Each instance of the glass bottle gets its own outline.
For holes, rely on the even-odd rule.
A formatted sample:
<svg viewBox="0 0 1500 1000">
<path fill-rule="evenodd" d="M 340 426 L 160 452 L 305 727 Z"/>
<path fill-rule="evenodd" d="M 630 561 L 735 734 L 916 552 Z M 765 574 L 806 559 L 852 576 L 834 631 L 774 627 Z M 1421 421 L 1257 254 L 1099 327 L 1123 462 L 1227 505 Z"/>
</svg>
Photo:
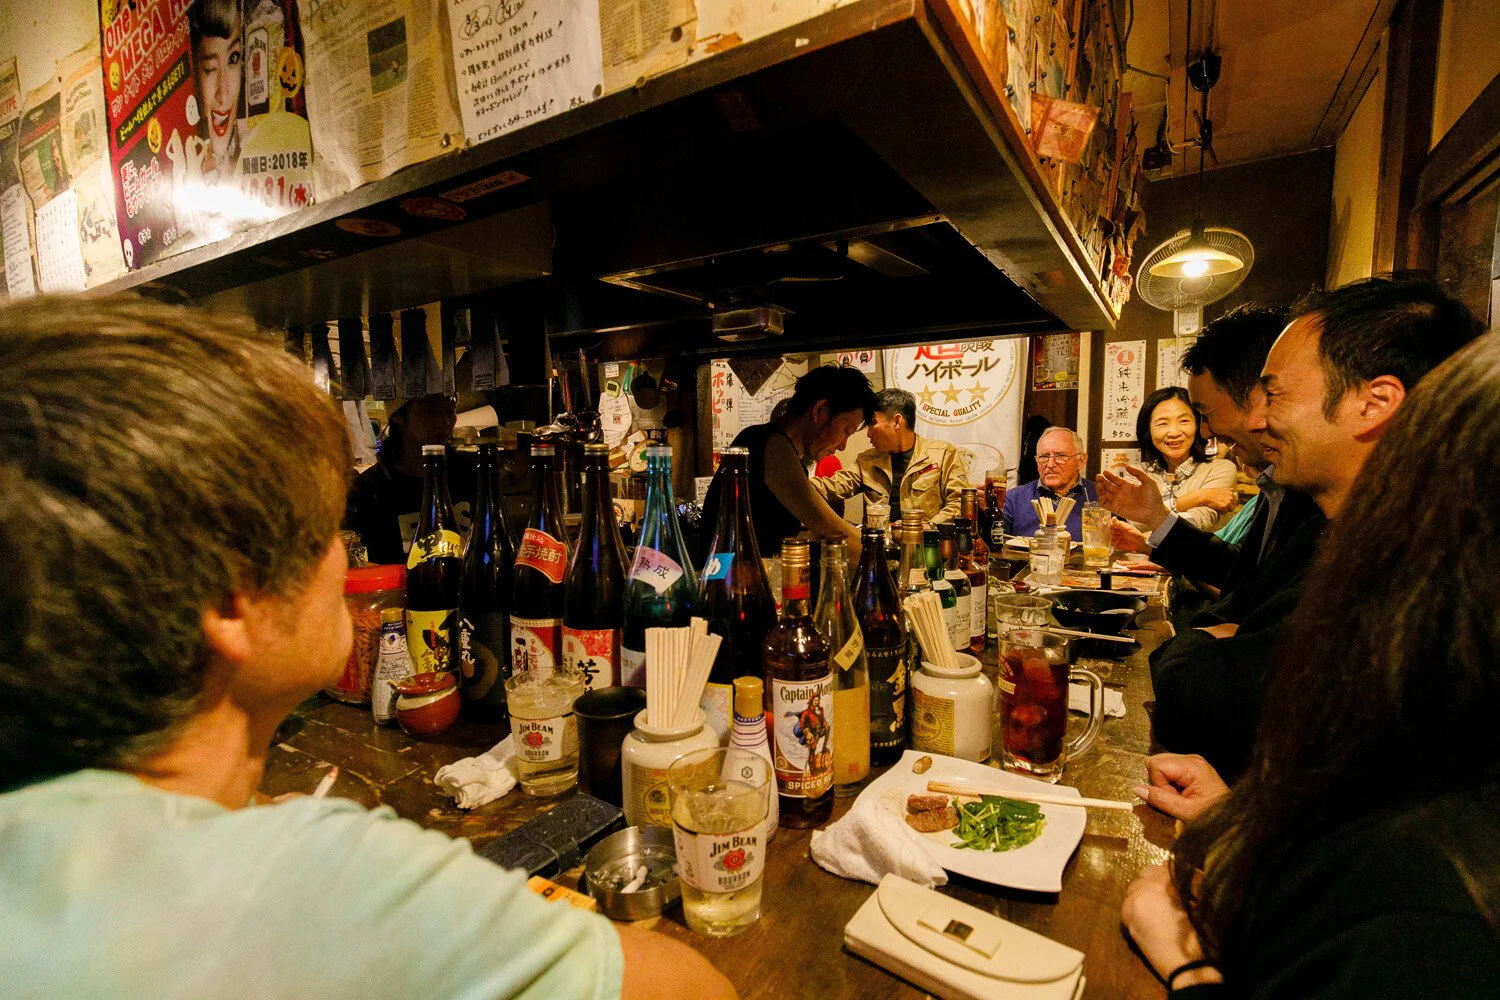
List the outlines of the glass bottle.
<svg viewBox="0 0 1500 1000">
<path fill-rule="evenodd" d="M 1003 517 L 1007 475 L 1005 469 L 994 469 L 987 473 L 984 491 L 984 513 L 981 518 L 982 529 L 981 533 L 988 546 L 997 554 L 1001 551 L 1005 540 Z"/>
<path fill-rule="evenodd" d="M 532 445 L 534 485 L 533 510 L 518 547 L 512 579 L 511 626 L 511 671 L 550 669 L 561 664 L 561 629 L 565 603 L 565 576 L 569 561 L 569 551 L 564 530 L 556 477 L 554 473 L 555 449 L 551 443 L 540 442 Z"/>
<path fill-rule="evenodd" d="M 503 721 L 507 715 L 504 680 L 509 674 L 508 616 L 515 554 L 498 493 L 498 443 L 486 439 L 478 445 L 475 506 L 466 548 L 460 595 L 459 629 L 460 635 L 461 692 L 467 713 L 479 718 Z"/>
<path fill-rule="evenodd" d="M 649 627 L 682 627 L 688 625 L 695 610 L 698 582 L 678 524 L 672 486 L 672 451 L 668 445 L 651 445 L 646 448 L 647 474 L 646 496 L 635 555 L 627 577 L 624 599 L 621 684 L 645 688 L 645 629 Z"/>
<path fill-rule="evenodd" d="M 925 534 L 922 525 L 918 522 L 901 524 L 901 548 L 898 572 L 896 583 L 902 599 L 917 591 L 931 589 L 931 584 L 926 572 L 926 554 L 924 540 Z"/>
<path fill-rule="evenodd" d="M 722 453 L 719 469 L 718 504 L 700 584 L 699 614 L 707 620 L 709 630 L 723 638 L 701 703 L 709 725 L 725 739 L 732 725 L 731 704 L 733 682 L 738 678 L 762 676 L 761 645 L 776 620 L 776 606 L 753 527 L 749 493 L 749 449 L 729 448 Z"/>
<path fill-rule="evenodd" d="M 763 679 L 759 676 L 740 676 L 733 680 L 733 726 L 729 746 L 756 753 L 774 768 L 767 731 Z M 771 794 L 767 817 L 767 841 L 773 838 L 778 828 L 779 812 L 779 795 Z"/>
<path fill-rule="evenodd" d="M 1060 586 L 1068 544 L 1066 534 L 1055 526 L 1045 524 L 1034 533 L 1030 553 L 1030 571 L 1027 581 L 1033 586 Z"/>
<path fill-rule="evenodd" d="M 868 776 L 870 765 L 870 704 L 867 665 L 863 636 L 847 581 L 847 543 L 841 538 L 825 538 L 822 543 L 820 583 L 814 623 L 829 645 L 832 682 L 834 787 L 836 796 L 856 795 Z"/>
<path fill-rule="evenodd" d="M 955 598 L 954 613 L 950 628 L 950 639 L 956 651 L 967 652 L 971 641 L 970 627 L 972 590 L 966 572 L 958 566 L 957 533 L 955 524 L 950 521 L 938 525 L 939 549 L 944 569 L 944 579 L 953 587 Z"/>
<path fill-rule="evenodd" d="M 888 766 L 899 759 L 907 743 L 908 721 L 906 706 L 908 675 L 907 631 L 898 592 L 879 545 L 875 529 L 866 527 L 862 532 L 862 556 L 858 567 L 854 607 L 864 642 L 870 706 L 870 758 L 873 766 Z"/>
<path fill-rule="evenodd" d="M 561 634 L 564 664 L 583 674 L 586 690 L 613 686 L 619 683 L 626 564 L 625 551 L 618 531 L 609 481 L 608 445 L 591 442 L 583 446 L 582 475 L 582 517 L 579 536 L 565 582 L 565 602 Z"/>
<path fill-rule="evenodd" d="M 940 600 L 942 621 L 950 640 L 956 635 L 957 595 L 952 583 L 945 578 L 946 569 L 941 555 L 939 530 L 934 527 L 923 531 L 925 572 L 931 588 L 938 596 Z M 926 659 L 936 653 L 927 653 Z"/>
<path fill-rule="evenodd" d="M 988 605 L 987 592 L 988 588 L 987 551 L 982 559 L 979 554 L 983 542 L 973 537 L 970 519 L 966 516 L 955 519 L 958 567 L 967 577 L 971 591 L 969 632 L 970 638 L 968 651 L 977 657 L 983 653 L 986 642 Z"/>
<path fill-rule="evenodd" d="M 833 761 L 832 738 L 834 720 L 829 644 L 815 626 L 810 609 L 810 551 L 807 539 L 787 538 L 782 547 L 783 602 L 780 617 L 763 644 L 767 707 L 772 719 L 772 739 L 782 827 L 809 828 L 829 819 L 833 803 Z"/>
<path fill-rule="evenodd" d="M 445 445 L 423 445 L 424 478 L 423 495 L 417 530 L 408 556 L 407 569 L 405 617 L 409 655 L 416 673 L 449 671 L 457 666 L 458 631 L 456 624 L 463 564 L 463 545 L 449 495 Z"/>
</svg>

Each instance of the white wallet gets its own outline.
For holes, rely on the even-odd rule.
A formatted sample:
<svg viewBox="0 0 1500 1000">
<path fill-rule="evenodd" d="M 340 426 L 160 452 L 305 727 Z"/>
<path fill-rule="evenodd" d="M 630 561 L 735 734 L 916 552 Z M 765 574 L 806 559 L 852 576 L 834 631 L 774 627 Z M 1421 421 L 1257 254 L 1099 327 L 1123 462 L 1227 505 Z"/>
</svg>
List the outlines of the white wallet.
<svg viewBox="0 0 1500 1000">
<path fill-rule="evenodd" d="M 845 927 L 845 947 L 942 1000 L 1076 1000 L 1084 990 L 1083 954 L 1003 919 L 889 873 Z"/>
</svg>

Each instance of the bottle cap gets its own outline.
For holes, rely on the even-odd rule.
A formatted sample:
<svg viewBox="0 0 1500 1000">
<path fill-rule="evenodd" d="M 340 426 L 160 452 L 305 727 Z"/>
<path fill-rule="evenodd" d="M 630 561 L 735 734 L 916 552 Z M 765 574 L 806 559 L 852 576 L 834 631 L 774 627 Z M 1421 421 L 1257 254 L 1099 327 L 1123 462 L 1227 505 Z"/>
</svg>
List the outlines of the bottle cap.
<svg viewBox="0 0 1500 1000">
<path fill-rule="evenodd" d="M 783 539 L 781 554 L 783 566 L 794 564 L 805 565 L 810 565 L 810 544 L 807 539 L 795 537 Z"/>
<path fill-rule="evenodd" d="M 381 564 L 349 569 L 346 576 L 345 587 L 345 594 L 348 595 L 400 589 L 405 583 L 406 567 L 400 564 Z"/>
<path fill-rule="evenodd" d="M 585 455 L 601 455 L 608 456 L 610 449 L 608 445 L 604 443 L 593 442 L 595 443 L 588 443 L 584 445 L 584 451 Z"/>
<path fill-rule="evenodd" d="M 422 445 L 422 452 L 423 456 L 442 455 L 446 454 L 446 446 L 441 444 Z"/>
<path fill-rule="evenodd" d="M 763 683 L 759 677 L 751 676 L 734 678 L 733 685 L 734 713 L 738 715 L 751 718 L 764 714 Z"/>
</svg>

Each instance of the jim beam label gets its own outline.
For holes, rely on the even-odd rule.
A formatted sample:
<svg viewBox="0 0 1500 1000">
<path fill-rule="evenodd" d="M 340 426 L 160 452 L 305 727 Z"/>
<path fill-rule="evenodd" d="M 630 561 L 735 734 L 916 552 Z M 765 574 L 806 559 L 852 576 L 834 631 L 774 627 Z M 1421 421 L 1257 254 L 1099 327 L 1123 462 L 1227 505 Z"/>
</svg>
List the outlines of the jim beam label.
<svg viewBox="0 0 1500 1000">
<path fill-rule="evenodd" d="M 886 749 L 904 745 L 906 732 L 905 711 L 907 683 L 907 668 L 904 656 L 905 644 L 892 647 L 868 647 L 866 655 L 870 692 L 872 727 L 871 743 L 873 748 Z"/>
<path fill-rule="evenodd" d="M 578 740 L 575 716 L 570 712 L 561 717 L 545 719 L 519 719 L 512 715 L 512 729 L 517 757 L 523 761 L 531 763 L 544 763 L 558 761 L 577 753 Z"/>
<path fill-rule="evenodd" d="M 616 637 L 619 630 L 611 629 L 594 630 L 580 629 L 563 626 L 561 630 L 563 661 L 566 666 L 583 674 L 587 691 L 617 685 L 619 676 L 619 667 L 615 660 Z"/>
<path fill-rule="evenodd" d="M 417 565 L 426 560 L 449 557 L 461 559 L 463 552 L 463 544 L 459 534 L 449 530 L 441 530 L 413 540 L 409 552 L 407 566 L 408 570 L 414 569 Z"/>
<path fill-rule="evenodd" d="M 405 611 L 405 620 L 408 651 L 415 673 L 440 672 L 451 670 L 457 665 L 451 662 L 453 650 L 453 631 L 456 624 L 457 609 L 429 611 L 409 610 Z"/>
<path fill-rule="evenodd" d="M 832 729 L 833 710 L 831 675 L 816 680 L 799 682 L 770 679 L 774 728 L 774 761 L 779 793 L 789 797 L 818 798 L 832 787 L 833 775 Z"/>
<path fill-rule="evenodd" d="M 537 528 L 525 528 L 517 554 L 516 564 L 533 568 L 540 572 L 554 584 L 562 584 L 567 567 L 567 546 L 560 540 Z"/>
<path fill-rule="evenodd" d="M 560 664 L 561 618 L 533 619 L 511 616 L 511 664 L 514 672 L 529 668 L 551 670 Z"/>
<path fill-rule="evenodd" d="M 765 821 L 731 834 L 696 834 L 684 831 L 674 824 L 674 845 L 681 878 L 695 890 L 710 893 L 729 893 L 751 886 L 761 877 L 764 867 Z"/>
<path fill-rule="evenodd" d="M 919 688 L 914 687 L 912 694 L 912 748 L 918 751 L 952 755 L 955 747 L 954 732 L 955 701 L 927 695 Z"/>
</svg>

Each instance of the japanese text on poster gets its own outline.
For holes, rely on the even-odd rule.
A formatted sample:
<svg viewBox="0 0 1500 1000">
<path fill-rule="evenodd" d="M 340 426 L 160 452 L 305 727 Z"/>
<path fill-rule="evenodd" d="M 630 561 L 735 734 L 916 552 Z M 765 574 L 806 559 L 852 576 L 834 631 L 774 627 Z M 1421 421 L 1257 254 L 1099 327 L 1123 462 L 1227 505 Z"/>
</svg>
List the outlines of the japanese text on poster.
<svg viewBox="0 0 1500 1000">
<path fill-rule="evenodd" d="M 886 385 L 911 392 L 916 397 L 917 433 L 959 445 L 966 454 L 966 467 L 973 466 L 970 478 L 977 482 L 996 462 L 996 455 L 1010 469 L 1019 453 L 1024 382 L 1019 376 L 1026 342 L 1021 339 L 997 339 L 955 343 L 942 343 L 887 350 L 885 355 Z"/>
<path fill-rule="evenodd" d="M 1102 441 L 1134 441 L 1136 416 L 1144 401 L 1146 340 L 1109 342 L 1105 346 L 1105 357 Z"/>
<path fill-rule="evenodd" d="M 1156 384 L 1158 388 L 1169 386 L 1186 386 L 1187 375 L 1182 368 L 1182 358 L 1196 338 L 1192 337 L 1180 337 L 1178 338 L 1165 338 L 1157 341 L 1158 359 Z"/>
<path fill-rule="evenodd" d="M 598 0 L 564 0 L 548 3 L 526 0 L 498 4 L 487 0 L 447 0 L 453 40 L 452 54 L 464 129 L 469 141 L 475 145 L 514 129 L 584 104 L 603 93 L 603 81 Z"/>
<path fill-rule="evenodd" d="M 1080 349 L 1080 335 L 1066 333 L 1032 337 L 1032 390 L 1058 390 L 1078 388 Z"/>
</svg>

